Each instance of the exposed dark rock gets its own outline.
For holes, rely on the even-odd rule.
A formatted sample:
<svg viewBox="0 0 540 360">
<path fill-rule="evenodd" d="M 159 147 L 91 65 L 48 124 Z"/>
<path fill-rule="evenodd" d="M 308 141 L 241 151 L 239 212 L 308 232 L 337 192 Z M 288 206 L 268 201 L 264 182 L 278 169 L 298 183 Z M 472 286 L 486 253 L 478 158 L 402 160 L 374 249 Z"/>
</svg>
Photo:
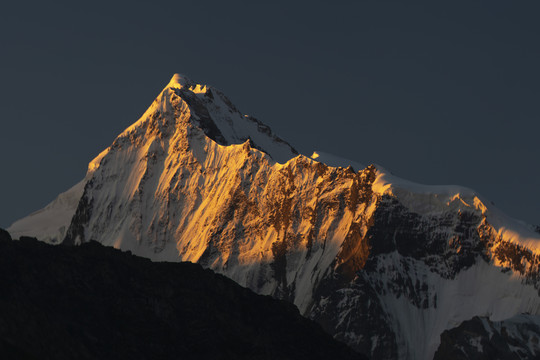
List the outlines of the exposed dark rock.
<svg viewBox="0 0 540 360">
<path fill-rule="evenodd" d="M 334 277 L 325 278 L 317 288 L 317 292 L 314 294 L 315 304 L 310 313 L 310 317 L 322 325 L 325 330 L 333 334 L 335 338 L 348 344 L 357 351 L 363 354 L 368 354 L 374 359 L 398 359 L 398 349 L 396 341 L 396 335 L 391 328 L 390 321 L 380 301 L 376 291 L 367 279 L 362 276 L 358 277 L 353 283 L 347 284 L 347 280 L 343 278 L 338 274 L 334 274 Z"/>
<path fill-rule="evenodd" d="M 228 145 L 228 143 L 211 117 L 203 100 L 198 97 L 190 91 L 182 89 L 173 89 L 188 105 L 191 108 L 193 116 L 196 116 L 200 127 L 209 138 L 213 140 L 222 145 Z"/>
<path fill-rule="evenodd" d="M 85 242 L 84 232 L 84 227 L 88 222 L 90 218 L 92 210 L 92 202 L 88 200 L 86 193 L 87 192 L 87 188 L 93 185 L 92 181 L 89 181 L 85 186 L 85 191 L 83 195 L 79 201 L 75 214 L 72 219 L 69 227 L 63 242 L 64 245 L 75 245 L 78 238 L 81 242 Z"/>
<path fill-rule="evenodd" d="M 523 359 L 540 359 L 540 324 L 538 316 L 520 315 L 504 321 L 493 322 L 484 317 L 475 317 L 452 329 L 444 331 L 441 335 L 441 343 L 434 357 L 435 360 L 458 360 L 462 359 L 489 360 L 496 359 L 501 360 L 510 359 L 514 360 Z"/>
<path fill-rule="evenodd" d="M 287 244 L 285 240 L 277 241 L 272 244 L 273 262 L 271 265 L 274 272 L 274 276 L 277 281 L 281 284 L 286 287 L 287 285 L 286 274 L 287 276 L 286 267 L 286 260 Z"/>
<path fill-rule="evenodd" d="M 265 296 L 260 296 L 222 276 L 191 263 L 157 263 L 90 242 L 76 247 L 52 246 L 27 238 L 17 241 L 0 241 L 0 352 L 3 358 L 32 359 L 120 359 L 312 359 L 357 359 L 362 357 L 328 335 L 316 324 L 302 317 L 294 305 Z"/>
<path fill-rule="evenodd" d="M 416 213 L 407 208 L 394 197 L 385 195 L 377 200 L 377 207 L 371 217 L 351 226 L 337 258 L 338 263 L 315 288 L 313 305 L 306 315 L 318 322 L 336 338 L 349 344 L 353 349 L 376 358 L 397 359 L 399 347 L 395 340 L 401 334 L 395 334 L 392 320 L 384 310 L 380 296 L 390 296 L 399 299 L 403 297 L 410 303 L 419 309 L 437 308 L 438 294 L 426 278 L 413 276 L 418 272 L 427 270 L 446 279 L 454 279 L 456 275 L 479 261 L 489 260 L 490 256 L 496 257 L 501 263 L 507 264 L 508 269 L 522 274 L 527 281 L 539 287 L 539 259 L 524 247 L 501 241 L 480 213 L 465 209 L 460 211 L 448 212 L 427 216 Z M 357 196 L 353 185 L 350 198 L 354 200 Z M 361 230 L 364 226 L 367 230 L 364 236 Z M 361 190 L 358 194 L 364 194 L 367 190 Z M 491 250 L 496 243 L 496 251 Z"/>
<path fill-rule="evenodd" d="M 373 217 L 373 224 L 369 229 L 365 237 L 369 240 L 372 256 L 391 253 L 396 250 L 400 255 L 423 261 L 434 271 L 446 278 L 452 278 L 460 271 L 469 267 L 475 263 L 477 257 L 483 253 L 485 249 L 477 229 L 483 219 L 478 214 L 464 211 L 443 213 L 439 216 L 425 217 L 411 211 L 394 198 L 384 195 Z M 431 260 L 431 256 L 436 256 L 436 261 Z"/>
</svg>

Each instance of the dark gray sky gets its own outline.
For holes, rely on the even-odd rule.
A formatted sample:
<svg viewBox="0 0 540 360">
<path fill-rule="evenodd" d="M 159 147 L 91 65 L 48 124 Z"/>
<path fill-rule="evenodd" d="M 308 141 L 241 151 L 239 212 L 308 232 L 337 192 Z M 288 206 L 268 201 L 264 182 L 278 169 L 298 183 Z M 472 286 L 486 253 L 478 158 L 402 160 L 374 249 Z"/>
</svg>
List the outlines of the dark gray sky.
<svg viewBox="0 0 540 360">
<path fill-rule="evenodd" d="M 540 127 L 540 4 L 532 1 L 423 1 L 312 1 L 299 4 L 275 1 L 264 5 L 254 2 L 219 1 L 161 2 L 64 2 L 30 1 L 0 6 L 0 165 L 0 227 L 7 227 L 15 220 L 43 206 L 84 177 L 87 163 L 110 143 L 125 128 L 136 121 L 175 72 L 184 73 L 196 81 L 220 88 L 244 112 L 259 118 L 306 155 L 317 149 L 366 163 L 379 163 L 400 177 L 426 184 L 456 184 L 474 188 L 511 216 L 540 225 L 540 176 L 538 139 Z"/>
</svg>

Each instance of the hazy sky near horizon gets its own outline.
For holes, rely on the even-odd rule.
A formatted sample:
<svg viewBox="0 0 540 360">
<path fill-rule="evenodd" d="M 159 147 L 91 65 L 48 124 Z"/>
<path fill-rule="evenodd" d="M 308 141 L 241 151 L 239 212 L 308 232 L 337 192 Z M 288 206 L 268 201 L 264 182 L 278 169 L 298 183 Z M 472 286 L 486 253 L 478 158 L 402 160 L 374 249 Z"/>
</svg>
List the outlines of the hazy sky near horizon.
<svg viewBox="0 0 540 360">
<path fill-rule="evenodd" d="M 300 3 L 275 1 L 267 3 L 230 1 L 172 2 L 53 2 L 30 1 L 2 6 L 0 13 L 0 103 L 1 107 L 0 154 L 0 227 L 8 227 L 13 221 L 41 208 L 84 177 L 88 162 L 108 146 L 121 131 L 137 120 L 176 71 L 200 83 L 212 85 L 222 90 L 240 110 L 258 118 L 307 156 L 316 149 L 367 164 L 376 162 L 404 179 L 427 184 L 455 184 L 473 188 L 511 216 L 540 225 L 540 175 L 538 138 L 540 134 L 540 3 L 529 1 L 343 1 L 339 2 L 315 1 Z"/>
</svg>

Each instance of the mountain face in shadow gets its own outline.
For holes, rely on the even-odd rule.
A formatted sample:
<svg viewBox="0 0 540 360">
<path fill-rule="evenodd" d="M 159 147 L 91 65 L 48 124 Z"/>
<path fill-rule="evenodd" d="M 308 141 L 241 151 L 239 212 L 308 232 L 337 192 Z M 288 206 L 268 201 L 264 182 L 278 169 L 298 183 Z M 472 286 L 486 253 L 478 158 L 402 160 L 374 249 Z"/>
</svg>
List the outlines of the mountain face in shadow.
<svg viewBox="0 0 540 360">
<path fill-rule="evenodd" d="M 471 359 L 480 360 L 503 359 L 539 359 L 538 353 L 540 349 L 540 316 L 528 314 L 522 314 L 500 321 L 492 321 L 486 317 L 475 317 L 462 323 L 458 326 L 452 329 L 444 331 L 441 336 L 441 344 L 434 356 L 434 360 L 462 360 Z"/>
<path fill-rule="evenodd" d="M 315 323 L 301 316 L 296 307 L 289 303 L 258 295 L 225 277 L 191 263 L 156 263 L 91 241 L 78 247 L 52 246 L 30 238 L 12 242 L 8 232 L 0 231 L 0 351 L 2 358 L 25 359 L 358 359 L 363 358 L 327 334 Z"/>
</svg>

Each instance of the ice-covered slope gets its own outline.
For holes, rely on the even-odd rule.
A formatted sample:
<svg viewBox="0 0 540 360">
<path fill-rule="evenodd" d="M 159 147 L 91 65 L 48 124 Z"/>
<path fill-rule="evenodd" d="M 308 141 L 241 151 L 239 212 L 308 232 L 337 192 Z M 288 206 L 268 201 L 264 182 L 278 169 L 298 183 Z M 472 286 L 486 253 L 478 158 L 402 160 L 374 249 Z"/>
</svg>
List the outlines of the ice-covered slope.
<svg viewBox="0 0 540 360">
<path fill-rule="evenodd" d="M 126 129 L 89 167 L 90 171 L 64 240 L 67 245 L 93 240 L 157 260 L 199 262 L 262 294 L 269 294 L 295 303 L 303 314 L 319 322 L 328 332 L 374 358 L 430 359 L 440 344 L 440 334 L 475 316 L 486 316 L 498 321 L 523 312 L 539 313 L 539 236 L 520 223 L 508 218 L 471 190 L 454 186 L 423 186 L 398 179 L 379 167 L 332 167 L 317 160 L 325 160 L 336 165 L 336 158 L 324 153 L 315 159 L 299 155 L 261 123 L 243 115 L 218 90 L 196 84 L 184 77 L 175 76 L 137 123 Z"/>
</svg>

